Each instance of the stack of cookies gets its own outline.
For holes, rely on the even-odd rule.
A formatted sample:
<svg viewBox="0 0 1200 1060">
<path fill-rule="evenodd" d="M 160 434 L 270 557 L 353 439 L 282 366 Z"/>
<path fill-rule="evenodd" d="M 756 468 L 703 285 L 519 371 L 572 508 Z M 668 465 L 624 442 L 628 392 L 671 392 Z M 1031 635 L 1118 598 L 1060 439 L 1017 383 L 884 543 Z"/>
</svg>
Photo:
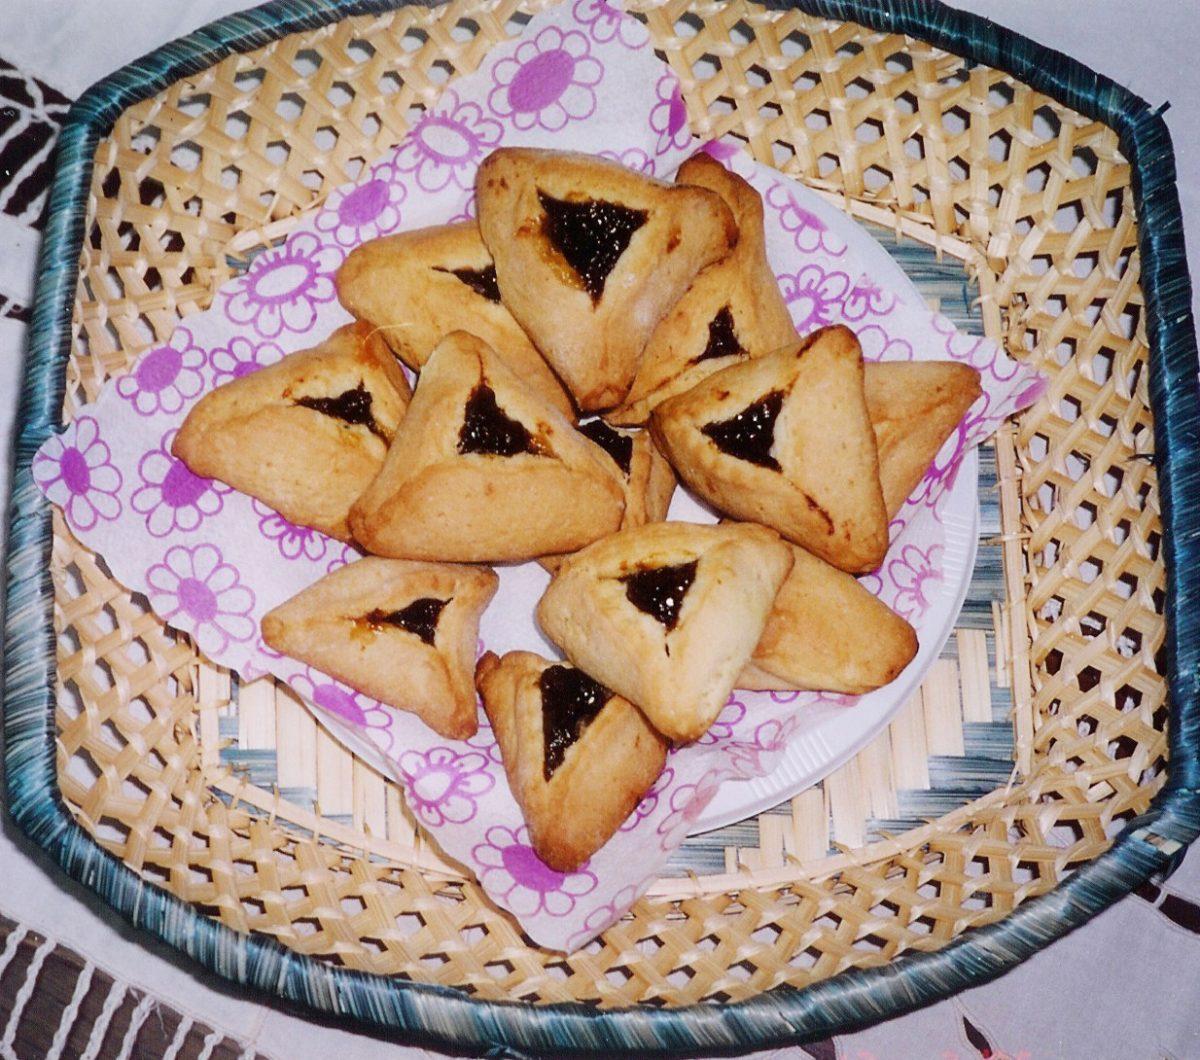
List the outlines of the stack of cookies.
<svg viewBox="0 0 1200 1060">
<path fill-rule="evenodd" d="M 918 650 L 914 630 L 855 581 L 885 557 L 889 523 L 980 391 L 977 373 L 956 362 L 865 364 L 855 334 L 841 326 L 798 338 L 766 258 L 761 200 L 747 183 L 704 154 L 687 161 L 670 185 L 589 155 L 502 148 L 486 159 L 477 176 L 478 221 L 410 232 L 363 244 L 338 273 L 339 299 L 356 319 L 319 346 L 217 388 L 193 407 L 173 447 L 191 469 L 261 499 L 293 522 L 357 544 L 371 555 L 330 574 L 263 618 L 265 643 L 461 740 L 476 732 L 478 689 L 537 852 L 557 871 L 575 869 L 609 839 L 661 772 L 668 747 L 703 736 L 735 687 L 864 693 L 894 680 Z M 499 583 L 491 564 L 538 560 L 554 575 L 537 607 L 537 620 L 566 661 L 520 652 L 474 659 L 479 622 Z M 665 520 L 678 475 L 694 495 L 727 518 L 715 526 Z"/>
</svg>

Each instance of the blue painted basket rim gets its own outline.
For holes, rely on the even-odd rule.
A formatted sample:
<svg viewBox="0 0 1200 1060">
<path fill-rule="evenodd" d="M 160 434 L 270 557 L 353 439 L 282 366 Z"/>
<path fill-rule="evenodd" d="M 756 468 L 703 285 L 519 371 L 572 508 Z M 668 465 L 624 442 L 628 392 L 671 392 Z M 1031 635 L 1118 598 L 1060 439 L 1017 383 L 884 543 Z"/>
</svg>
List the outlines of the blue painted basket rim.
<svg viewBox="0 0 1200 1060">
<path fill-rule="evenodd" d="M 1200 617 L 1200 397 L 1195 336 L 1172 149 L 1166 125 L 1144 100 L 1080 63 L 990 22 L 930 0 L 765 0 L 770 9 L 792 8 L 922 40 L 974 62 L 1002 70 L 1070 108 L 1113 127 L 1131 164 L 1151 359 L 1150 382 L 1167 572 L 1165 657 L 1171 706 L 1169 779 L 1144 816 L 1128 825 L 1109 851 L 1082 867 L 1048 894 L 1024 903 L 1002 921 L 964 934 L 938 952 L 906 955 L 883 967 L 845 972 L 804 989 L 780 986 L 743 1002 L 672 1009 L 644 1007 L 602 1011 L 579 1003 L 541 1006 L 476 1000 L 460 990 L 352 971 L 292 952 L 269 937 L 236 933 L 136 875 L 77 825 L 61 801 L 55 774 L 53 589 L 50 578 L 51 516 L 31 477 L 30 463 L 38 447 L 59 424 L 78 262 L 95 144 L 125 108 L 229 55 L 356 14 L 380 13 L 403 5 L 403 0 L 278 0 L 214 22 L 135 61 L 92 87 L 71 108 L 58 142 L 14 451 L 8 553 L 4 725 L 8 809 L 22 829 L 63 867 L 131 921 L 227 979 L 352 1022 L 375 1026 L 409 1042 L 502 1054 L 630 1051 L 642 1056 L 742 1051 L 839 1034 L 922 1006 L 1001 974 L 1178 861 L 1178 851 L 1200 832 Z"/>
</svg>

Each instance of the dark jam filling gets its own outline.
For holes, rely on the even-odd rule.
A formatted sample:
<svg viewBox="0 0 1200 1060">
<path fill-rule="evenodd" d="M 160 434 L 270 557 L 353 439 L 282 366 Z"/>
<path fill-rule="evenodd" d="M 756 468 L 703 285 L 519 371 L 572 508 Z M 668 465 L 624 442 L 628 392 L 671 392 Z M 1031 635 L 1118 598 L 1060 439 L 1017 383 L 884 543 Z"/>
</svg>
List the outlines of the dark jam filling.
<svg viewBox="0 0 1200 1060">
<path fill-rule="evenodd" d="M 297 399 L 294 403 L 355 426 L 366 426 L 368 430 L 386 443 L 388 439 L 373 416 L 372 409 L 372 396 L 361 381 L 355 388 L 344 392 L 334 397 L 305 397 Z"/>
<path fill-rule="evenodd" d="M 419 637 L 426 644 L 433 645 L 438 621 L 442 611 L 449 601 L 432 598 L 419 598 L 400 610 L 386 612 L 380 609 L 376 609 L 363 616 L 362 620 L 375 629 L 385 625 L 396 626 Z"/>
<path fill-rule="evenodd" d="M 473 390 L 466 405 L 464 421 L 459 435 L 458 450 L 460 454 L 479 454 L 509 457 L 523 453 L 541 455 L 543 451 L 530 433 L 522 424 L 506 415 L 498 406 L 494 391 L 482 381 Z"/>
<path fill-rule="evenodd" d="M 492 302 L 499 303 L 501 299 L 494 264 L 478 270 L 466 268 L 450 269 L 435 267 L 435 271 L 451 274 L 484 298 Z"/>
<path fill-rule="evenodd" d="M 548 782 L 561 764 L 569 747 L 579 739 L 613 694 L 580 670 L 565 665 L 554 665 L 543 671 L 539 683 L 543 706 L 544 778 Z"/>
<path fill-rule="evenodd" d="M 538 191 L 538 198 L 545 213 L 544 230 L 548 238 L 580 279 L 594 302 L 598 302 L 603 294 L 607 277 L 627 248 L 633 235 L 647 220 L 648 212 L 601 200 L 568 201 L 557 199 Z"/>
<path fill-rule="evenodd" d="M 784 396 L 783 391 L 773 391 L 728 420 L 714 422 L 701 427 L 702 433 L 709 437 L 724 453 L 769 469 L 780 471 L 780 466 L 770 452 L 774 439 L 774 425 L 781 409 Z"/>
<path fill-rule="evenodd" d="M 578 430 L 605 451 L 619 467 L 627 478 L 630 473 L 633 448 L 633 438 L 615 430 L 603 420 L 598 418 L 578 426 Z"/>
<path fill-rule="evenodd" d="M 692 363 L 698 363 L 705 360 L 745 354 L 736 336 L 733 319 L 729 306 L 724 306 L 708 325 L 709 337 L 704 352 Z"/>
<path fill-rule="evenodd" d="M 695 578 L 698 561 L 694 560 L 686 563 L 644 570 L 620 578 L 626 587 L 626 596 L 636 607 L 655 618 L 669 631 L 675 628 L 686 595 Z"/>
</svg>

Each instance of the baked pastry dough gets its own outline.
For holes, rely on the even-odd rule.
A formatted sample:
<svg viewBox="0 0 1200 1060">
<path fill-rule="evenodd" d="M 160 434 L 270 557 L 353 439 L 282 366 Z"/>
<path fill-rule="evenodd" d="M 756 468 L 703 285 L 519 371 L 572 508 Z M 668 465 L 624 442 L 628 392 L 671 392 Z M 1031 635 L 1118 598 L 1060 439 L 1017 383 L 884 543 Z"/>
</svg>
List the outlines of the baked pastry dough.
<svg viewBox="0 0 1200 1060">
<path fill-rule="evenodd" d="M 473 679 L 479 619 L 498 588 L 497 574 L 486 568 L 371 558 L 365 558 L 334 571 L 264 616 L 261 626 L 264 641 L 272 648 L 312 666 L 390 706 L 415 713 L 441 736 L 465 740 L 476 732 L 478 725 Z"/>
<path fill-rule="evenodd" d="M 614 406 L 626 396 L 650 333 L 703 267 L 725 256 L 738 239 L 732 214 L 719 196 L 705 189 L 670 185 L 636 173 L 614 162 L 582 154 L 522 148 L 501 148 L 481 164 L 476 179 L 478 213 L 483 238 L 494 258 L 502 300 L 567 386 L 582 410 L 593 411 Z"/>
<path fill-rule="evenodd" d="M 581 424 L 578 431 L 604 450 L 610 459 L 624 490 L 625 506 L 620 528 L 625 529 L 665 520 L 676 485 L 675 475 L 669 464 L 656 448 L 648 432 L 617 429 L 598 418 Z M 545 556 L 538 561 L 553 574 L 565 556 Z"/>
<path fill-rule="evenodd" d="M 526 386 L 569 418 L 574 418 L 574 408 L 562 385 L 500 300 L 494 264 L 474 221 L 415 230 L 370 241 L 353 250 L 337 273 L 338 294 L 343 306 L 355 316 L 378 328 L 383 339 L 410 369 L 419 371 L 439 341 L 453 330 L 466 330 L 484 340 Z"/>
<path fill-rule="evenodd" d="M 707 730 L 721 710 L 760 637 L 777 592 L 792 566 L 791 550 L 771 530 L 746 524 L 712 526 L 664 521 L 622 531 L 592 545 L 565 561 L 538 604 L 536 615 L 543 630 L 579 668 L 640 707 L 659 732 L 680 743 L 696 739 Z"/>
<path fill-rule="evenodd" d="M 979 373 L 968 365 L 952 361 L 926 361 L 922 362 L 885 362 L 866 364 L 864 376 L 864 392 L 878 447 L 881 485 L 889 518 L 894 517 L 921 480 L 933 459 L 982 392 Z"/>
<path fill-rule="evenodd" d="M 746 181 L 703 152 L 686 161 L 677 172 L 676 183 L 704 187 L 720 195 L 733 212 L 739 231 L 738 245 L 728 256 L 700 271 L 692 285 L 656 327 L 647 344 L 636 376 L 624 403 L 607 417 L 614 423 L 637 424 L 645 423 L 654 407 L 668 397 L 684 392 L 713 372 L 745 359 L 770 353 L 796 340 L 796 331 L 766 255 L 762 199 Z"/>
<path fill-rule="evenodd" d="M 763 523 L 845 571 L 872 571 L 884 557 L 888 540 L 888 523 L 880 481 L 876 445 L 863 394 L 863 365 L 860 346 L 850 329 L 837 325 L 814 333 L 792 347 L 721 370 L 686 392 L 659 404 L 651 416 L 651 430 L 656 442 L 684 481 L 700 496 L 732 516 Z"/>
<path fill-rule="evenodd" d="M 385 345 L 366 324 L 352 324 L 339 329 L 317 348 L 289 355 L 281 361 L 218 387 L 201 399 L 189 413 L 171 449 L 197 475 L 217 479 L 268 504 L 288 520 L 347 541 L 351 537 L 346 517 L 352 504 L 377 474 L 412 393 L 406 379 Z"/>
<path fill-rule="evenodd" d="M 835 568 L 800 547 L 792 545 L 793 566 L 776 599 L 753 656 L 738 678 L 737 687 L 765 690 L 806 690 L 862 694 L 891 683 L 911 661 L 919 648 L 914 628 L 858 583 L 854 577 Z"/>
<path fill-rule="evenodd" d="M 371 552 L 386 556 L 468 562 L 515 561 L 576 549 L 618 528 L 623 513 L 623 491 L 606 455 L 578 433 L 561 413 L 524 388 L 511 371 L 482 340 L 464 332 L 453 332 L 438 345 L 423 369 L 409 410 L 379 475 L 353 507 L 350 520 L 355 538 Z"/>
<path fill-rule="evenodd" d="M 511 789 L 525 817 L 534 849 L 547 866 L 564 873 L 578 868 L 611 837 L 663 771 L 668 744 L 636 707 L 571 666 L 521 651 L 499 657 L 489 652 L 480 659 L 476 672 L 476 683 L 495 734 Z"/>
</svg>

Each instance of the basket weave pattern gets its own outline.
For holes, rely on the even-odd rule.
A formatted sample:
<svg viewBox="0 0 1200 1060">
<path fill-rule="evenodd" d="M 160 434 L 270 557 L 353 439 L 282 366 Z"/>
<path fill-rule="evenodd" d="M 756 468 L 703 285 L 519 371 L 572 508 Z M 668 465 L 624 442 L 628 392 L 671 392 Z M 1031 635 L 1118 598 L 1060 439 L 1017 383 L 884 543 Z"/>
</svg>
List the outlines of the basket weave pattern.
<svg viewBox="0 0 1200 1060">
<path fill-rule="evenodd" d="M 695 132 L 742 136 L 755 156 L 826 192 L 852 212 L 957 258 L 978 285 L 985 331 L 1052 377 L 1046 397 L 996 438 L 1006 591 L 996 652 L 1014 702 L 1015 767 L 1010 784 L 917 830 L 815 860 L 785 856 L 806 846 L 793 840 L 774 859 L 736 859 L 724 875 L 660 881 L 629 917 L 571 957 L 539 951 L 418 833 L 395 788 L 334 744 L 290 693 L 268 680 L 239 685 L 169 631 L 55 520 L 53 561 L 59 653 L 58 771 L 63 794 L 76 818 L 127 865 L 236 930 L 267 932 L 292 948 L 366 970 L 461 987 L 486 998 L 667 1005 L 747 997 L 783 982 L 802 986 L 850 967 L 885 963 L 908 949 L 937 949 L 970 927 L 999 919 L 1105 849 L 1128 818 L 1144 811 L 1163 781 L 1166 746 L 1165 687 L 1154 662 L 1163 640 L 1161 559 L 1132 193 L 1115 135 L 1003 75 L 910 40 L 747 3 L 676 3 L 634 5 L 682 82 Z M 530 4 L 460 2 L 351 19 L 229 59 L 127 111 L 99 146 L 80 272 L 65 412 L 70 415 L 231 276 L 238 256 L 287 233 L 296 217 L 399 140 L 452 74 L 473 71 L 493 44 L 520 31 Z M 281 789 L 316 780 L 316 814 L 220 764 L 221 745 L 233 738 L 241 749 L 276 748 Z"/>
</svg>

